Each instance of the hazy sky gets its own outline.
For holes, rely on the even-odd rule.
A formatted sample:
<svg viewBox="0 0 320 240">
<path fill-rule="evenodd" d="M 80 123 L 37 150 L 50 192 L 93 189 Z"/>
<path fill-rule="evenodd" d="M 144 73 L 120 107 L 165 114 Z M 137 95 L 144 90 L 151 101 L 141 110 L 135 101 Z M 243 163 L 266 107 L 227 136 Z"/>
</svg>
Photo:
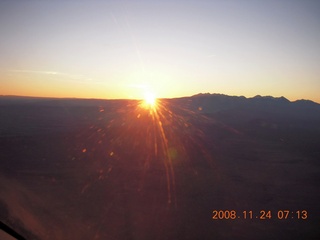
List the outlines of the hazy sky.
<svg viewBox="0 0 320 240">
<path fill-rule="evenodd" d="M 150 0 L 140 1 L 78 1 L 52 1 L 46 0 L 26 1 L 0 0 L 0 94 L 67 97 L 120 98 L 142 98 L 145 91 L 152 91 L 159 97 L 172 97 L 189 96 L 201 92 L 220 93 L 250 97 L 258 94 L 263 95 L 284 96 L 292 100 L 304 98 L 320 102 L 320 1 L 303 0 L 299 1 L 290 0 L 246 1 L 236 0 L 212 1 L 154 1 Z"/>
</svg>

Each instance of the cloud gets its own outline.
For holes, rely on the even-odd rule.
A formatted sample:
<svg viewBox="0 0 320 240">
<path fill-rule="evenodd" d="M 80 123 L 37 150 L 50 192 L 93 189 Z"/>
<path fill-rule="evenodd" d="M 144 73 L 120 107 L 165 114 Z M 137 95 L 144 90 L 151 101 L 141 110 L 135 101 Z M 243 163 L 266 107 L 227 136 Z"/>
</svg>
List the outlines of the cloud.
<svg viewBox="0 0 320 240">
<path fill-rule="evenodd" d="M 25 70 L 18 70 L 14 69 L 16 70 L 9 70 L 9 72 L 14 73 L 20 73 L 35 74 L 42 74 L 51 75 L 55 75 L 59 74 L 58 72 L 48 71 L 41 71 Z"/>
<path fill-rule="evenodd" d="M 7 71 L 11 73 L 26 74 L 30 74 L 45 75 L 49 75 L 60 76 L 66 78 L 70 79 L 68 80 L 81 81 L 92 81 L 92 79 L 87 77 L 83 75 L 77 74 L 71 74 L 59 72 L 54 71 L 50 71 L 32 70 L 23 70 L 16 69 L 12 70 Z"/>
</svg>

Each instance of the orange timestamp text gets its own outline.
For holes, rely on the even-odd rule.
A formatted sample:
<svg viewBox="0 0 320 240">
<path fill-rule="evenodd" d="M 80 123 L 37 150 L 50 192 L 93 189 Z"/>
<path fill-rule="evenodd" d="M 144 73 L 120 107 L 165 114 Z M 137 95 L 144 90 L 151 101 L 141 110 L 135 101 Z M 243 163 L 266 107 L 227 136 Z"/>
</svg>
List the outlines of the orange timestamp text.
<svg viewBox="0 0 320 240">
<path fill-rule="evenodd" d="M 213 210 L 212 213 L 212 219 L 215 220 L 226 220 L 247 219 L 255 219 L 262 220 L 277 219 L 281 220 L 294 219 L 305 220 L 308 218 L 308 214 L 307 210 L 295 210 L 295 211 L 284 209 L 286 210 L 276 210 L 278 211 L 266 210 L 255 211 L 249 210 L 240 211 L 232 210 Z"/>
</svg>

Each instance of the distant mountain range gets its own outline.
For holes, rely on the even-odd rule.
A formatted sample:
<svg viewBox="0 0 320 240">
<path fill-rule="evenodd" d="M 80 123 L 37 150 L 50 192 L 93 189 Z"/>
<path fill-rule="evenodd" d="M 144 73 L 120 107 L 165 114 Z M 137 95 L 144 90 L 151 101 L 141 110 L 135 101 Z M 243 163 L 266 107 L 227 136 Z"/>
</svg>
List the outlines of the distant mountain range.
<svg viewBox="0 0 320 240">
<path fill-rule="evenodd" d="M 251 98 L 247 98 L 243 96 L 229 96 L 229 95 L 213 93 L 214 94 L 206 93 L 201 93 L 191 96 L 194 97 L 208 97 L 225 98 L 244 99 L 256 101 L 265 101 L 263 102 L 270 101 L 277 102 L 279 103 L 280 101 L 289 103 L 290 101 L 284 97 L 282 95 L 281 97 L 265 96 L 257 95 Z M 304 104 L 306 103 L 315 104 L 319 105 L 319 104 L 310 100 L 309 100 L 302 99 L 291 102 L 294 103 Z"/>
<path fill-rule="evenodd" d="M 188 98 L 197 99 L 195 98 L 201 99 L 199 98 L 222 101 L 234 99 L 236 102 L 236 100 L 249 101 L 251 100 L 256 102 L 259 101 L 268 102 L 266 101 L 279 102 L 285 102 L 289 103 L 291 102 L 283 96 L 281 97 L 266 96 L 256 95 L 257 96 L 251 98 L 247 98 L 243 96 L 231 96 L 223 94 L 215 93 L 200 93 L 193 95 L 190 97 L 181 97 L 177 99 L 184 99 Z M 110 100 L 108 99 L 98 99 L 90 98 L 86 99 L 80 98 L 64 98 L 42 97 L 22 96 L 14 95 L 0 95 L 0 101 L 21 102 L 21 101 L 28 102 L 40 101 L 69 100 L 73 101 L 78 100 Z M 297 100 L 290 103 L 296 103 L 303 105 L 309 104 L 316 105 L 320 105 L 314 101 L 303 99 L 300 100 Z M 118 99 L 121 100 L 125 100 L 123 99 Z M 177 98 L 172 98 L 175 99 Z M 116 99 L 111 99 L 114 100 Z"/>
<path fill-rule="evenodd" d="M 251 98 L 247 98 L 243 96 L 230 96 L 222 94 L 211 94 L 207 93 L 203 94 L 199 94 L 189 97 L 185 97 L 173 100 L 185 108 L 187 108 L 195 112 L 204 113 L 202 114 L 227 115 L 234 116 L 233 119 L 237 116 L 242 119 L 261 117 L 266 118 L 283 118 L 316 119 L 320 119 L 320 104 L 314 102 L 309 100 L 299 100 L 291 102 L 284 97 L 261 96 L 259 95 Z"/>
<path fill-rule="evenodd" d="M 200 93 L 190 97 L 186 97 L 167 99 L 161 99 L 164 101 L 170 102 L 181 108 L 187 109 L 197 113 L 208 114 L 231 114 L 235 116 L 238 114 L 247 116 L 248 117 L 252 115 L 256 116 L 290 118 L 290 117 L 304 119 L 320 119 L 320 104 L 317 103 L 310 100 L 302 100 L 290 101 L 284 97 L 261 96 L 259 95 L 251 98 L 247 98 L 243 96 L 232 96 L 221 94 Z M 9 105 L 24 105 L 51 106 L 63 106 L 65 107 L 80 106 L 86 107 L 104 105 L 110 103 L 118 105 L 132 100 L 114 100 L 92 99 L 62 98 L 44 98 L 34 97 L 12 96 L 0 96 L 0 106 Z"/>
</svg>

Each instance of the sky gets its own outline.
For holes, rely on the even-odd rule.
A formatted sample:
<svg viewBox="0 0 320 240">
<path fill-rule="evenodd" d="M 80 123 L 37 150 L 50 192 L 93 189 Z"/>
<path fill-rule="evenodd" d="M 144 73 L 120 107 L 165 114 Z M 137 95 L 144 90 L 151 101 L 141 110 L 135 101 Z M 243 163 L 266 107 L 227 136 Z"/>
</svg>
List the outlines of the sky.
<svg viewBox="0 0 320 240">
<path fill-rule="evenodd" d="M 258 95 L 284 96 L 291 100 L 306 98 L 320 103 L 320 1 L 303 0 L 299 1 L 274 0 L 264 1 L 242 0 L 206 1 L 202 0 L 192 1 L 161 0 L 127 1 L 122 0 L 110 1 L 94 0 L 86 1 L 76 0 L 60 1 L 38 0 L 0 0 L 0 95 L 9 95 L 120 99 L 128 98 L 139 99 L 149 91 L 161 98 L 189 96 L 199 93 L 215 93 L 251 97 Z"/>
</svg>

